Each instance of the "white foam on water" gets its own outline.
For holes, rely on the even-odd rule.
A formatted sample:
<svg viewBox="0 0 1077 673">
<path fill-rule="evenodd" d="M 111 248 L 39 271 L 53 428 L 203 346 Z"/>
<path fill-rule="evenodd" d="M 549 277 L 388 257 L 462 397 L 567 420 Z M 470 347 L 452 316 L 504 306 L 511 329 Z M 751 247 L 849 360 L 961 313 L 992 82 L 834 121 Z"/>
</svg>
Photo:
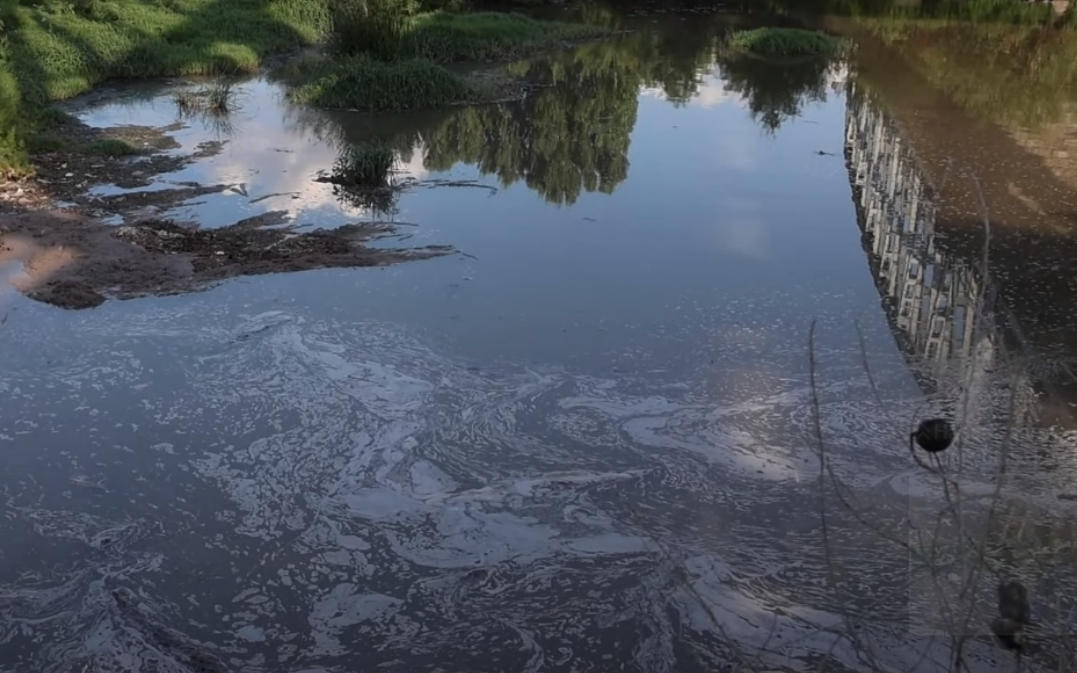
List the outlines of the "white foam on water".
<svg viewBox="0 0 1077 673">
<path fill-rule="evenodd" d="M 831 594 L 819 543 L 816 451 L 810 389 L 796 380 L 758 390 L 731 404 L 718 404 L 691 383 L 577 376 L 565 370 L 473 370 L 387 324 L 319 321 L 282 310 L 247 316 L 147 312 L 121 325 L 88 322 L 82 329 L 84 350 L 43 375 L 32 367 L 13 371 L 4 384 L 30 401 L 45 395 L 110 415 L 106 400 L 134 395 L 156 436 L 120 458 L 122 473 L 101 457 L 93 473 L 123 496 L 95 515 L 29 501 L 43 496 L 29 481 L 11 492 L 6 530 L 24 545 L 71 544 L 69 567 L 44 577 L 5 577 L 0 585 L 1 648 L 47 639 L 31 663 L 35 670 L 60 671 L 72 661 L 94 660 L 101 670 L 130 671 L 181 669 L 202 650 L 224 660 L 263 662 L 251 670 L 346 670 L 363 660 L 418 668 L 447 655 L 472 667 L 501 656 L 517 671 L 566 666 L 569 661 L 631 657 L 648 671 L 682 671 L 681 646 L 719 658 L 764 650 L 766 665 L 785 670 L 812 670 L 808 662 L 828 653 L 853 670 L 865 670 L 865 644 L 830 636 L 845 620 Z M 838 370 L 819 386 L 821 424 L 831 465 L 857 496 L 900 517 L 911 501 L 933 504 L 930 480 L 909 468 L 907 436 L 878 414 L 864 382 Z M 944 652 L 933 650 L 922 661 L 907 653 L 927 642 L 910 636 L 898 589 L 912 580 L 899 552 L 837 511 L 830 522 L 832 538 L 859 561 L 843 575 L 890 600 L 864 628 L 889 671 L 943 671 Z M 969 450 L 969 494 L 989 494 L 975 469 L 989 463 L 974 445 Z M 140 609 L 123 611 L 109 593 L 114 587 L 139 586 Z M 179 493 L 169 506 L 143 506 L 170 488 Z M 917 400 L 896 400 L 893 415 L 912 414 Z M 79 498 L 110 497 L 85 488 Z"/>
</svg>

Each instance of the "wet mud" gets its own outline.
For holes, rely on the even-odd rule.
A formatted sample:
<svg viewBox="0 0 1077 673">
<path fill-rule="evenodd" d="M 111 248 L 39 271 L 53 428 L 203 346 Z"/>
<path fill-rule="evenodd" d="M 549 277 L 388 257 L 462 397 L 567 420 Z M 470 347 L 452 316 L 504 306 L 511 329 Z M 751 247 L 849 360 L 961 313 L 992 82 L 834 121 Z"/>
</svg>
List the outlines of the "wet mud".
<svg viewBox="0 0 1077 673">
<path fill-rule="evenodd" d="M 124 125 L 107 128 L 90 127 L 76 118 L 69 116 L 59 121 L 38 139 L 40 147 L 32 156 L 35 175 L 27 178 L 0 183 L 0 213 L 48 207 L 54 203 L 88 204 L 94 199 L 88 193 L 96 186 L 110 184 L 123 189 L 133 189 L 147 186 L 159 174 L 177 170 L 220 149 L 220 144 L 207 143 L 191 153 L 181 154 L 173 153 L 179 146 L 171 134 L 183 126 L 179 123 L 159 128 L 148 126 Z"/>
<path fill-rule="evenodd" d="M 11 281 L 14 286 L 32 299 L 70 309 L 92 308 L 112 297 L 120 299 L 194 291 L 231 277 L 324 268 L 380 266 L 448 254 L 452 248 L 432 246 L 406 249 L 371 248 L 366 243 L 393 234 L 392 225 L 379 223 L 357 223 L 330 230 L 298 231 L 295 225 L 281 225 L 287 214 L 279 212 L 253 217 L 222 228 L 202 229 L 165 220 L 144 220 L 132 225 L 114 226 L 86 216 L 55 210 L 0 214 L 0 264 L 21 262 L 22 272 Z"/>
</svg>

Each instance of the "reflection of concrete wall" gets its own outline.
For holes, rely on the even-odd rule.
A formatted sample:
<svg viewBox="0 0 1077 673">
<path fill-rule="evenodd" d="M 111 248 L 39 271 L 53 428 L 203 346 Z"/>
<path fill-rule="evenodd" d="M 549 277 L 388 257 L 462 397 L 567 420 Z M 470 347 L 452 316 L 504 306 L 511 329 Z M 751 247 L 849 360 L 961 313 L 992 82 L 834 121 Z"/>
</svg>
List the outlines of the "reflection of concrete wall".
<svg viewBox="0 0 1077 673">
<path fill-rule="evenodd" d="M 850 82 L 846 115 L 846 152 L 858 215 L 875 280 L 887 306 L 890 320 L 898 338 L 936 386 L 970 385 L 976 389 L 985 384 L 983 373 L 994 367 L 999 356 L 1002 337 L 992 316 L 992 299 L 986 289 L 976 262 L 945 257 L 936 247 L 936 209 L 931 190 L 900 130 L 868 96 L 859 94 L 855 82 Z M 1036 415 L 1035 393 L 1027 375 L 1022 375 L 1019 416 L 1031 422 Z M 988 391 L 965 389 L 969 395 Z"/>
</svg>

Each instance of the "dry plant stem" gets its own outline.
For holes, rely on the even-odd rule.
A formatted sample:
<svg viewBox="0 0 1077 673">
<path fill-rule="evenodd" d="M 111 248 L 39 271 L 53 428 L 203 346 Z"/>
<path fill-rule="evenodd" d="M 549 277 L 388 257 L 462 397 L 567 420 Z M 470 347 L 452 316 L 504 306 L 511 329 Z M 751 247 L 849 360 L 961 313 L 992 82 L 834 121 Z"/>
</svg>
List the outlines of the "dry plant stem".
<svg viewBox="0 0 1077 673">
<path fill-rule="evenodd" d="M 984 552 L 988 530 L 982 543 L 978 544 L 964 531 L 959 484 L 947 475 L 943 465 L 936 455 L 934 467 L 926 463 L 916 454 L 911 435 L 910 438 L 910 452 L 915 462 L 930 473 L 940 477 L 947 506 L 936 519 L 935 533 L 932 537 L 929 567 L 932 571 L 932 579 L 938 593 L 944 602 L 944 612 L 947 616 L 947 622 L 953 626 L 953 611 L 946 592 L 942 591 L 937 564 L 941 519 L 948 511 L 953 514 L 959 529 L 958 540 L 969 540 L 978 557 L 977 571 L 969 578 L 973 585 L 979 576 L 978 568 L 990 566 Z M 956 635 L 952 636 L 953 667 L 956 672 L 968 666 L 964 663 L 963 652 L 967 625 L 971 618 L 971 607 L 965 617 L 965 624 Z M 818 397 L 815 382 L 814 341 L 814 321 L 811 329 L 813 406 L 816 416 L 816 440 L 819 444 L 821 457 L 821 471 L 825 460 L 825 446 L 822 441 L 818 412 Z M 874 396 L 881 408 L 886 409 L 882 401 L 866 355 L 866 348 L 862 330 L 858 322 L 856 326 L 861 353 L 862 363 Z M 983 266 L 986 272 L 990 237 L 990 230 L 982 197 L 982 192 L 978 192 L 984 212 L 986 235 Z M 993 521 L 994 507 L 998 500 L 997 493 L 1001 485 L 996 485 L 996 496 L 993 500 L 989 521 Z M 925 548 L 922 532 L 917 529 L 921 557 Z M 959 440 L 959 473 L 963 462 L 963 441 Z M 837 495 L 847 508 L 850 503 L 842 496 L 839 485 L 835 483 Z M 963 415 L 967 418 L 969 399 L 965 397 Z M 970 585 L 966 584 L 961 593 L 962 598 L 969 591 Z M 912 549 L 907 543 L 898 541 L 904 547 Z M 824 535 L 826 534 L 824 513 Z M 956 497 L 951 493 L 951 485 Z"/>
<path fill-rule="evenodd" d="M 862 366 L 868 379 L 874 398 L 879 406 L 887 415 L 889 420 L 894 421 L 880 395 L 867 355 L 866 344 L 859 321 L 855 321 L 854 325 L 857 332 Z M 922 460 L 916 452 L 913 438 L 910 434 L 909 441 L 910 453 L 917 464 L 930 472 L 936 471 Z M 933 543 L 938 541 L 938 528 L 941 524 L 941 515 L 936 520 L 936 534 L 932 537 Z M 923 538 L 919 528 L 916 528 L 920 549 L 924 548 Z M 937 548 L 933 545 L 931 552 L 931 558 L 936 559 Z M 940 589 L 936 577 L 936 590 Z M 936 464 L 942 467 L 936 456 Z M 944 484 L 945 486 L 945 478 L 943 474 Z"/>
<path fill-rule="evenodd" d="M 913 552 L 911 546 L 899 539 L 887 534 L 864 519 L 852 502 L 841 491 L 841 483 L 830 464 L 825 462 L 826 469 L 835 489 L 835 494 L 842 505 L 856 518 L 857 522 L 869 528 L 885 540 L 900 545 L 908 551 Z M 821 421 L 818 403 L 818 394 L 816 382 L 816 365 L 814 349 L 814 332 L 816 321 L 812 320 L 809 338 L 810 378 L 812 392 L 814 420 L 814 433 L 818 451 L 821 456 L 825 454 L 825 448 L 822 441 Z M 862 360 L 867 372 L 874 396 L 880 405 L 884 406 L 874 382 L 874 378 L 867 364 L 866 351 L 862 337 L 860 348 L 861 348 Z M 854 323 L 858 332 L 862 335 L 859 324 Z"/>
<path fill-rule="evenodd" d="M 861 357 L 861 363 L 868 381 L 874 398 L 879 407 L 892 423 L 895 419 L 891 415 L 889 410 L 883 401 L 879 392 L 873 373 L 869 364 L 866 343 L 862 327 L 858 319 L 853 322 L 858 338 L 858 346 Z"/>
<path fill-rule="evenodd" d="M 826 470 L 827 464 L 821 424 L 821 417 L 816 376 L 815 343 L 815 334 L 817 321 L 813 319 L 810 325 L 809 338 L 810 378 L 814 437 L 818 451 L 819 465 L 820 511 L 825 562 L 827 569 L 827 582 L 831 592 L 835 590 L 836 580 L 830 551 L 829 532 L 826 514 Z"/>
<path fill-rule="evenodd" d="M 952 612 L 949 608 L 949 600 L 944 598 L 947 604 L 945 612 L 945 617 L 951 633 L 951 670 L 957 673 L 965 666 L 963 657 L 964 643 L 963 637 L 968 619 L 964 620 L 964 624 L 956 630 Z M 949 490 L 949 479 L 940 461 L 937 470 L 931 470 L 942 479 L 944 498 L 946 502 L 945 510 L 939 512 L 939 521 L 948 513 L 952 514 L 958 530 L 958 539 L 962 543 L 965 539 L 963 523 L 964 519 L 960 503 L 955 504 Z M 961 475 L 964 462 L 964 437 L 959 437 L 955 447 L 957 458 L 957 474 Z M 968 418 L 968 411 L 970 403 L 969 395 L 965 394 L 962 400 L 962 418 Z M 973 367 L 968 368 L 965 388 L 966 392 L 972 390 Z M 965 575 L 960 597 L 964 596 L 969 587 L 969 576 Z M 938 541 L 938 527 L 936 527 L 933 543 Z M 946 592 L 939 590 L 939 596 L 946 597 Z M 978 299 L 982 309 L 983 299 L 982 295 Z M 959 560 L 963 562 L 959 552 Z M 977 325 L 977 331 L 981 330 Z M 986 271 L 986 264 L 983 270 Z"/>
<path fill-rule="evenodd" d="M 948 623 L 952 623 L 953 608 L 950 604 L 947 594 L 943 589 L 937 568 L 938 544 L 940 537 L 941 519 L 947 513 L 945 509 L 940 511 L 935 521 L 935 529 L 929 546 L 923 538 L 923 534 L 919 527 L 914 527 L 918 542 L 918 551 L 913 549 L 907 542 L 893 539 L 914 557 L 919 557 L 926 567 L 930 569 L 932 582 L 938 595 L 944 603 L 942 607 Z M 862 330 L 858 322 L 854 325 L 858 332 L 861 360 L 875 399 L 882 409 L 889 415 L 879 393 L 867 356 L 865 343 Z M 910 435 L 910 453 L 917 464 L 930 473 L 940 476 L 945 489 L 948 480 L 937 457 L 935 457 L 937 467 L 933 467 L 922 460 L 916 452 L 912 436 Z M 852 511 L 852 506 L 842 497 L 837 482 L 834 487 L 844 505 Z M 917 662 L 917 667 L 927 656 L 928 648 L 925 648 Z M 861 523 L 867 524 L 858 516 L 854 509 L 854 514 Z M 929 637 L 929 643 L 934 641 L 936 637 Z M 881 533 L 882 537 L 890 539 L 887 535 Z M 950 510 L 954 509 L 951 502 Z"/>
<path fill-rule="evenodd" d="M 1011 385 L 1007 413 L 1007 423 L 1002 445 L 999 452 L 999 459 L 995 485 L 987 515 L 987 519 L 979 541 L 971 541 L 978 561 L 967 577 L 961 593 L 962 599 L 969 595 L 974 596 L 984 568 L 989 566 L 985 553 L 986 547 L 995 523 L 995 512 L 1001 497 L 1001 493 L 1006 473 L 1006 459 L 1012 437 L 1016 395 L 1016 386 Z M 987 308 L 985 298 L 991 289 L 989 277 L 989 259 L 991 235 L 990 221 L 985 198 L 978 178 L 974 174 L 971 178 L 977 198 L 984 229 L 984 240 L 981 263 L 981 277 L 983 281 L 983 288 L 979 299 L 982 314 Z M 955 643 L 954 661 L 958 671 L 963 667 L 967 668 L 962 656 L 967 633 L 973 614 L 974 600 L 967 602 L 968 606 Z M 960 539 L 965 541 L 966 537 L 963 528 L 963 516 L 960 497 L 955 508 L 947 490 L 947 503 L 956 511 Z M 963 466 L 963 455 L 959 452 L 959 471 Z M 964 404 L 966 411 L 970 402 L 967 395 Z M 972 367 L 969 367 L 969 380 L 972 376 Z M 959 446 L 963 448 L 963 442 Z"/>
<path fill-rule="evenodd" d="M 938 595 L 943 603 L 942 608 L 947 623 L 953 625 L 954 607 L 950 605 L 948 593 L 942 590 L 937 562 L 941 523 L 947 509 L 953 514 L 959 529 L 958 540 L 964 540 L 963 519 L 960 509 L 960 505 L 955 503 L 951 490 L 951 484 L 960 504 L 960 491 L 958 482 L 949 478 L 938 456 L 933 456 L 934 467 L 924 462 L 916 452 L 913 436 L 909 436 L 910 454 L 917 465 L 930 473 L 940 477 L 944 494 L 948 507 L 939 513 L 935 522 L 935 532 L 931 535 L 930 554 L 931 562 L 928 566 L 931 572 L 932 582 Z M 861 361 L 875 400 L 889 417 L 886 406 L 882 401 L 867 356 L 863 332 L 858 321 L 856 327 L 861 354 Z M 958 672 L 964 667 L 963 656 L 964 637 L 965 629 L 962 628 L 952 642 L 953 661 L 951 665 Z M 917 534 L 920 550 L 926 549 L 922 533 L 917 527 Z M 969 587 L 965 586 L 961 593 L 963 597 Z M 943 178 L 948 177 L 950 164 Z M 971 617 L 970 613 L 965 619 L 966 624 Z M 927 656 L 925 651 L 921 656 Z"/>
<path fill-rule="evenodd" d="M 966 531 L 964 502 L 958 478 L 964 471 L 964 438 L 958 438 L 956 472 L 953 476 L 938 456 L 932 456 L 934 465 L 925 462 L 916 452 L 910 435 L 910 453 L 918 466 L 940 479 L 946 504 L 938 514 L 930 541 L 924 539 L 924 531 L 915 525 L 917 551 L 907 542 L 894 540 L 913 555 L 921 557 L 929 568 L 951 630 L 951 672 L 972 671 L 965 660 L 968 626 L 971 622 L 974 602 L 970 600 L 959 625 L 955 612 L 961 612 L 958 606 L 951 606 L 948 593 L 941 590 L 939 567 L 939 548 L 942 519 L 950 514 L 958 528 L 957 538 L 962 546 L 974 551 L 972 568 L 968 568 L 962 553 L 957 559 L 966 570 L 960 597 L 975 596 L 977 586 L 985 571 L 996 575 L 1000 573 L 986 553 L 987 545 L 995 527 L 995 521 L 1007 470 L 1007 459 L 1014 429 L 1012 420 L 1016 410 L 1016 386 L 1011 386 L 1007 413 L 1009 420 L 999 453 L 995 484 L 987 514 L 987 522 L 978 538 L 970 531 Z M 810 341 L 812 372 L 811 376 L 815 439 L 819 447 L 820 461 L 820 487 L 824 488 L 824 473 L 829 473 L 835 484 L 835 491 L 842 505 L 852 510 L 849 500 L 845 497 L 825 455 L 825 445 L 822 437 L 817 388 L 815 376 L 814 337 L 815 322 L 813 321 Z M 987 299 L 992 288 L 988 276 L 991 229 L 985 201 L 978 179 L 972 177 L 981 211 L 985 236 L 980 274 L 984 284 L 978 299 L 983 313 L 987 308 Z M 856 323 L 862 362 L 875 399 L 884 413 L 889 413 L 881 397 L 868 361 L 862 328 Z M 825 540 L 829 534 L 825 512 L 825 492 L 820 496 Z M 968 419 L 971 402 L 967 393 L 962 401 L 962 416 Z M 975 372 L 970 366 L 964 390 L 971 391 Z M 1018 654 L 1014 670 L 1021 671 L 1021 659 Z M 862 523 L 867 523 L 853 510 L 854 516 Z M 828 568 L 830 563 L 827 544 Z M 977 325 L 977 332 L 984 328 Z"/>
<path fill-rule="evenodd" d="M 825 469 L 835 488 L 835 494 L 843 507 L 853 515 L 857 522 L 876 533 L 879 537 L 902 548 L 915 560 L 919 560 L 926 567 L 932 570 L 932 578 L 939 596 L 947 602 L 946 609 L 947 615 L 952 613 L 946 594 L 941 588 L 939 575 L 937 571 L 937 546 L 941 536 L 938 527 L 946 510 L 940 512 L 936 522 L 936 530 L 929 543 L 923 539 L 923 532 L 909 521 L 910 528 L 916 531 L 918 543 L 915 547 L 907 541 L 889 535 L 866 520 L 841 489 L 842 485 L 829 462 L 825 458 L 825 444 L 822 439 L 821 424 L 821 416 L 818 405 L 818 387 L 815 379 L 816 365 L 814 354 L 814 323 L 809 342 L 812 373 L 811 379 L 813 394 L 813 413 L 815 421 L 815 439 L 820 448 L 821 469 Z M 885 411 L 866 353 L 866 349 L 859 324 L 855 326 L 861 336 L 860 343 L 862 362 L 876 400 Z M 914 670 L 926 659 L 930 650 L 930 644 L 938 640 L 934 635 L 927 638 L 929 646 L 924 648 L 916 662 Z M 910 449 L 915 461 L 931 473 L 938 475 L 938 470 L 922 461 L 912 448 Z M 847 636 L 864 649 L 863 644 L 855 635 Z M 820 669 L 824 668 L 825 661 L 820 663 Z M 869 658 L 875 659 L 869 651 Z M 879 666 L 875 665 L 876 670 L 881 670 Z"/>
<path fill-rule="evenodd" d="M 953 167 L 953 161 L 952 157 L 947 159 L 942 179 L 936 193 L 941 193 L 945 188 L 949 178 L 951 171 Z"/>
<path fill-rule="evenodd" d="M 1002 446 L 1000 450 L 995 488 L 988 513 L 988 527 L 984 530 L 979 551 L 981 556 L 986 545 L 996 508 L 1001 497 L 1001 493 L 1007 469 L 1007 459 L 1013 432 L 1013 421 L 1016 405 L 1016 394 L 1017 386 L 1010 385 L 1007 414 L 1007 423 Z M 983 295 L 987 293 L 989 285 L 988 270 L 991 234 L 990 222 L 986 203 L 979 180 L 974 175 L 972 179 L 978 199 L 985 235 L 982 254 L 982 264 L 983 292 L 979 300 L 983 303 Z M 981 306 L 981 310 L 986 310 L 986 306 Z"/>
<path fill-rule="evenodd" d="M 827 475 L 835 483 L 835 491 L 843 504 L 852 511 L 838 489 L 838 481 L 826 457 L 825 443 L 823 438 L 817 379 L 817 366 L 815 354 L 815 337 L 817 320 L 813 319 L 809 331 L 809 369 L 812 405 L 813 429 L 819 460 L 820 518 L 821 522 L 825 561 L 827 569 L 827 583 L 832 592 L 836 592 L 835 564 L 830 551 L 829 529 L 826 512 Z M 871 647 L 860 641 L 856 635 L 856 629 L 852 627 L 849 615 L 843 611 L 841 616 L 849 638 L 863 650 L 874 665 L 874 655 Z M 862 517 L 857 516 L 858 520 L 863 521 Z"/>
</svg>

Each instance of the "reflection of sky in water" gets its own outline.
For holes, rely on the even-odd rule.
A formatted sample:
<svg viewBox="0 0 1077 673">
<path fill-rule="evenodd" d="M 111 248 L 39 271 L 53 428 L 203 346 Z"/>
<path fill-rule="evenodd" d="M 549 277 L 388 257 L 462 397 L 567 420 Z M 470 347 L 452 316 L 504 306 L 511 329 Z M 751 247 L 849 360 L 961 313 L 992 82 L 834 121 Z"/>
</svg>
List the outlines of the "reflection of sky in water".
<svg viewBox="0 0 1077 673">
<path fill-rule="evenodd" d="M 237 279 L 205 293 L 109 304 L 74 314 L 21 300 L 2 333 L 2 435 L 10 549 L 0 565 L 0 624 L 0 664 L 18 660 L 24 671 L 100 665 L 107 670 L 151 670 L 151 659 L 207 671 L 196 640 L 214 644 L 216 654 L 266 670 L 348 670 L 388 663 L 406 670 L 573 670 L 573 661 L 632 662 L 645 671 L 714 670 L 730 656 L 718 627 L 744 645 L 763 646 L 778 633 L 792 657 L 828 652 L 855 668 L 855 654 L 818 630 L 839 623 L 840 602 L 828 591 L 819 542 L 807 345 L 809 323 L 816 318 L 821 423 L 836 470 L 874 504 L 903 516 L 925 485 L 908 466 L 905 424 L 925 409 L 890 333 L 862 249 L 842 159 L 845 100 L 834 93 L 768 137 L 712 75 L 692 102 L 680 108 L 644 91 L 631 139 L 629 176 L 612 195 L 584 192 L 572 207 L 551 206 L 521 181 L 493 195 L 477 189 L 416 189 L 399 203 L 413 243 L 450 243 L 468 254 L 382 269 L 324 271 Z M 270 86 L 253 84 L 224 151 L 167 178 L 245 184 L 247 193 L 204 197 L 212 226 L 285 206 L 316 224 L 338 216 L 334 199 L 309 178 L 336 158 L 333 148 L 288 123 Z M 891 671 L 912 671 L 923 643 L 908 634 L 908 558 L 838 515 L 831 532 L 856 563 L 844 571 L 851 583 L 889 596 L 873 613 Z M 94 114 L 95 123 L 169 123 L 172 114 L 159 102 Z M 863 372 L 854 320 L 859 320 L 888 411 L 880 414 Z M 989 671 L 988 648 L 976 644 L 968 655 Z M 205 139 L 195 128 L 180 135 L 187 149 Z M 118 586 L 135 591 L 134 604 L 110 596 Z M 475 167 L 457 166 L 455 177 L 477 178 Z M 424 178 L 419 154 L 410 157 L 413 175 Z"/>
<path fill-rule="evenodd" d="M 739 94 L 728 91 L 721 77 L 713 71 L 701 77 L 695 94 L 688 103 L 688 105 L 706 108 L 711 108 L 724 104 L 743 106 L 743 102 Z M 667 96 L 661 87 L 647 87 L 642 90 L 641 95 L 666 100 Z"/>
<path fill-rule="evenodd" d="M 419 223 L 408 243 L 450 243 L 476 258 L 447 260 L 381 272 L 394 279 L 383 291 L 395 297 L 393 310 L 421 317 L 481 352 L 521 350 L 539 361 L 590 360 L 602 352 L 649 351 L 638 340 L 660 347 L 662 367 L 687 367 L 727 341 L 737 347 L 801 349 L 811 315 L 849 317 L 878 301 L 869 277 L 864 274 L 841 158 L 816 155 L 818 149 L 839 153 L 844 115 L 841 96 L 808 107 L 802 119 L 788 122 L 773 139 L 762 133 L 734 95 L 721 95 L 723 83 L 714 73 L 704 76 L 697 103 L 678 108 L 644 91 L 631 139 L 629 176 L 612 195 L 584 192 L 571 209 L 546 204 L 520 181 L 494 195 L 475 189 L 419 189 L 402 196 L 400 220 Z M 290 122 L 296 116 L 280 110 L 279 92 L 256 82 L 243 91 L 235 135 L 218 154 L 167 179 L 246 184 L 247 197 L 232 192 L 198 198 L 213 215 L 212 222 L 223 224 L 255 212 L 290 206 L 306 218 L 339 212 L 331 192 L 308 178 L 334 161 L 335 149 Z M 119 106 L 107 114 L 95 112 L 94 123 L 150 122 Z M 421 147 L 408 158 L 411 175 L 423 178 Z M 159 101 L 144 104 L 158 115 L 153 124 L 172 120 Z M 454 177 L 479 178 L 473 167 L 457 164 Z M 278 193 L 286 195 L 248 206 L 243 202 Z M 286 281 L 304 287 L 312 277 L 303 275 Z M 189 148 L 205 138 L 181 138 Z M 366 294 L 367 279 L 356 290 Z M 398 275 L 414 279 L 401 285 Z"/>
<path fill-rule="evenodd" d="M 364 214 L 346 206 L 344 212 L 330 185 L 313 182 L 317 174 L 331 168 L 337 156 L 337 149 L 311 129 L 297 125 L 291 117 L 281 89 L 265 81 L 256 80 L 238 86 L 237 111 L 228 117 L 233 130 L 225 135 L 215 132 L 213 123 L 195 118 L 186 120 L 185 127 L 174 135 L 184 151 L 193 152 L 201 142 L 225 141 L 220 152 L 178 171 L 159 176 L 146 190 L 172 188 L 176 183 L 189 182 L 232 185 L 238 187 L 219 194 L 203 195 L 167 214 L 178 219 L 196 221 L 205 226 L 223 226 L 244 218 L 275 210 L 287 210 L 303 224 L 339 224 L 346 218 Z M 163 95 L 99 106 L 83 114 L 82 120 L 94 126 L 112 126 L 122 124 L 164 126 L 177 121 L 176 108 L 167 89 Z M 421 162 L 421 149 L 400 158 L 401 173 L 421 180 L 426 175 Z"/>
</svg>

